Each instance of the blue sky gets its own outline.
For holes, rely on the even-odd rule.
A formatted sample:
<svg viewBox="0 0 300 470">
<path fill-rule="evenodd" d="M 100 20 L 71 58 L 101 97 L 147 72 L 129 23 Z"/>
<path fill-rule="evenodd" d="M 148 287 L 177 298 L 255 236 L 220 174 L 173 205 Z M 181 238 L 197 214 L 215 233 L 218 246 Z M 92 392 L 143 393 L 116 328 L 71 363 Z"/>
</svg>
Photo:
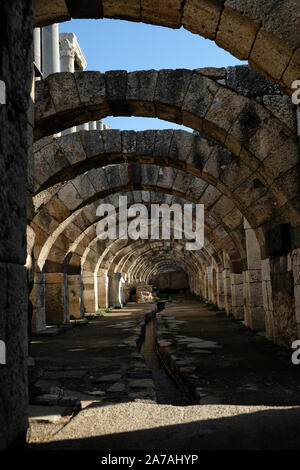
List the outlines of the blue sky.
<svg viewBox="0 0 300 470">
<path fill-rule="evenodd" d="M 145 24 L 118 20 L 85 20 L 79 19 L 59 24 L 60 32 L 72 32 L 76 34 L 78 41 L 87 61 L 87 70 L 98 70 L 102 71 L 123 69 L 128 71 L 152 69 L 174 68 L 186 68 L 191 69 L 211 66 L 218 67 L 224 67 L 243 63 L 219 47 L 213 42 L 191 33 L 182 28 L 178 30 Z M 135 117 L 123 117 L 117 118 L 109 117 L 103 120 L 112 128 L 142 130 L 146 129 L 183 128 L 185 127 L 155 119 Z"/>
</svg>

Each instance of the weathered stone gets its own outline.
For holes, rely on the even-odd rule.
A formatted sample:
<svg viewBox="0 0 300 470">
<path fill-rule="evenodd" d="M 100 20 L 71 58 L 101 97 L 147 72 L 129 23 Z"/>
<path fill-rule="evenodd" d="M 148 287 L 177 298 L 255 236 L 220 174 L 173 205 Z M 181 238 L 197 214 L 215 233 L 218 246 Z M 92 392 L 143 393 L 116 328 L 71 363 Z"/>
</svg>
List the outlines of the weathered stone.
<svg viewBox="0 0 300 470">
<path fill-rule="evenodd" d="M 154 101 L 154 97 L 158 72 L 154 70 L 148 71 L 142 71 L 132 72 L 128 73 L 128 77 L 126 97 L 129 108 L 132 114 L 136 116 L 152 117 L 156 116 L 155 106 L 153 102 Z"/>
<path fill-rule="evenodd" d="M 151 388 L 155 388 L 152 379 L 135 379 L 137 380 L 133 380 L 129 381 L 129 387 L 132 388 Z"/>
<path fill-rule="evenodd" d="M 112 374 L 104 375 L 98 378 L 97 377 L 97 382 L 109 382 L 113 381 L 118 380 L 121 378 L 121 374 L 115 373 L 117 374 Z"/>
<path fill-rule="evenodd" d="M 258 23 L 251 21 L 246 17 L 243 16 L 231 8 L 226 2 L 224 9 L 222 12 L 220 22 L 218 26 L 218 31 L 216 37 L 216 43 L 221 47 L 227 50 L 230 50 L 232 54 L 240 59 L 247 59 L 249 55 L 256 36 L 256 33 L 259 27 Z M 234 36 L 233 38 L 232 31 L 234 31 Z"/>
<path fill-rule="evenodd" d="M 215 38 L 217 28 L 219 21 L 220 16 L 222 9 L 222 1 L 218 0 L 214 2 L 210 2 L 206 0 L 199 2 L 196 0 L 187 0 L 184 7 L 183 26 L 191 32 L 199 34 L 204 37 L 211 39 Z"/>
<path fill-rule="evenodd" d="M 243 95 L 249 97 L 256 97 L 261 96 L 267 99 L 274 99 L 278 98 L 281 102 L 283 98 L 282 96 L 275 97 L 277 96 L 275 95 L 280 93 L 280 88 L 276 85 L 265 78 L 250 67 L 246 65 L 241 66 L 227 67 L 227 72 L 226 85 L 230 88 Z"/>
<path fill-rule="evenodd" d="M 181 111 L 181 107 L 188 89 L 189 84 L 192 74 L 189 70 L 181 69 L 175 70 L 160 70 L 158 76 L 154 99 L 157 115 L 161 119 L 182 123 Z"/>
<path fill-rule="evenodd" d="M 165 3 L 163 3 L 159 0 L 141 0 L 141 15 L 142 21 L 146 23 L 162 25 L 173 28 L 180 28 L 181 24 L 181 0 L 169 0 Z"/>
<path fill-rule="evenodd" d="M 107 389 L 107 392 L 121 392 L 125 391 L 125 384 L 121 382 L 117 382 L 111 386 Z"/>
</svg>

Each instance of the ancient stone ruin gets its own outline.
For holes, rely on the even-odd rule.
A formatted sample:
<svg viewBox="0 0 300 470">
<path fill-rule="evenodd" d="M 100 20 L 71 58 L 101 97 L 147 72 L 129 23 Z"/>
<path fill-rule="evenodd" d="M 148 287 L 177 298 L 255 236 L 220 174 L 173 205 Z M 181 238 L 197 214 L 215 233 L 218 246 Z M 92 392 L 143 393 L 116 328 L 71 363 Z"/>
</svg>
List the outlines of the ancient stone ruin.
<svg viewBox="0 0 300 470">
<path fill-rule="evenodd" d="M 248 330 L 265 333 L 267 340 L 289 350 L 293 341 L 300 338 L 300 168 L 299 153 L 300 111 L 292 101 L 293 83 L 300 78 L 300 6 L 297 0 L 275 1 L 222 0 L 118 1 L 34 0 L 14 0 L 1 2 L 0 75 L 6 86 L 6 104 L 0 104 L 0 339 L 6 346 L 6 365 L 0 365 L 0 449 L 24 443 L 27 427 L 29 337 L 109 307 L 123 308 L 133 295 L 137 303 L 153 302 L 153 287 L 188 290 L 226 312 L 226 316 L 243 321 Z M 212 40 L 236 57 L 248 61 L 248 65 L 224 68 L 175 69 L 124 71 L 85 71 L 86 60 L 74 33 L 59 34 L 58 24 L 73 18 L 117 18 L 186 30 Z M 168 240 L 100 239 L 96 233 L 98 204 L 116 204 L 120 195 L 127 196 L 129 204 L 180 204 L 205 204 L 205 243 L 201 250 L 187 251 L 183 240 L 172 237 Z M 137 116 L 158 118 L 170 122 L 170 129 L 139 131 L 110 129 L 102 122 L 106 116 Z M 172 129 L 172 123 L 184 124 L 191 132 Z"/>
</svg>

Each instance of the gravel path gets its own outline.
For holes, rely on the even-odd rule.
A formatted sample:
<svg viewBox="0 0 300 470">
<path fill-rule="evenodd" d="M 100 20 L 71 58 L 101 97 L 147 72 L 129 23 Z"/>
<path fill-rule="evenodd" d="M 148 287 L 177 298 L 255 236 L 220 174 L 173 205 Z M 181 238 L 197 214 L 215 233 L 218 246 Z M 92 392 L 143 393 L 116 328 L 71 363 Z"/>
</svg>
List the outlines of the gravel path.
<svg viewBox="0 0 300 470">
<path fill-rule="evenodd" d="M 299 423 L 300 419 L 300 407 L 280 407 L 212 405 L 181 407 L 131 402 L 111 405 L 86 408 L 73 419 L 47 443 L 32 447 L 39 449 L 71 449 L 118 450 L 159 449 L 170 450 L 191 449 L 195 450 L 208 449 L 297 449 L 300 445 Z"/>
</svg>

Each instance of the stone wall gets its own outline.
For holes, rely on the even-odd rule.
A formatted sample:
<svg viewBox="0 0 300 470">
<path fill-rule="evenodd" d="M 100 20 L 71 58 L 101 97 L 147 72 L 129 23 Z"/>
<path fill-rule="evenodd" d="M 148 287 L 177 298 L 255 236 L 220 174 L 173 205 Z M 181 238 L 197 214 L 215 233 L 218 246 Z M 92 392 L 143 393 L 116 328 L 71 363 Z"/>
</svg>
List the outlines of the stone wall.
<svg viewBox="0 0 300 470">
<path fill-rule="evenodd" d="M 32 82 L 32 38 L 33 0 L 12 0 L 0 3 L 0 79 L 6 83 L 6 104 L 0 106 L 0 284 L 0 339 L 6 342 L 6 365 L 0 365 L 0 449 L 19 443 L 24 442 L 27 425 L 26 409 L 27 403 L 27 356 L 28 352 L 27 335 L 27 283 L 25 263 L 26 259 L 26 188 L 27 163 L 28 141 L 29 134 L 29 145 L 32 134 L 32 116 L 28 115 L 30 93 Z"/>
<path fill-rule="evenodd" d="M 153 290 L 152 285 L 137 285 L 136 288 L 136 299 L 137 303 L 140 303 L 153 302 L 153 296 L 152 292 Z"/>
<path fill-rule="evenodd" d="M 182 271 L 172 271 L 174 272 L 163 273 L 159 274 L 156 278 L 154 283 L 160 290 L 171 289 L 178 290 L 185 289 L 189 288 L 187 275 Z"/>
</svg>

